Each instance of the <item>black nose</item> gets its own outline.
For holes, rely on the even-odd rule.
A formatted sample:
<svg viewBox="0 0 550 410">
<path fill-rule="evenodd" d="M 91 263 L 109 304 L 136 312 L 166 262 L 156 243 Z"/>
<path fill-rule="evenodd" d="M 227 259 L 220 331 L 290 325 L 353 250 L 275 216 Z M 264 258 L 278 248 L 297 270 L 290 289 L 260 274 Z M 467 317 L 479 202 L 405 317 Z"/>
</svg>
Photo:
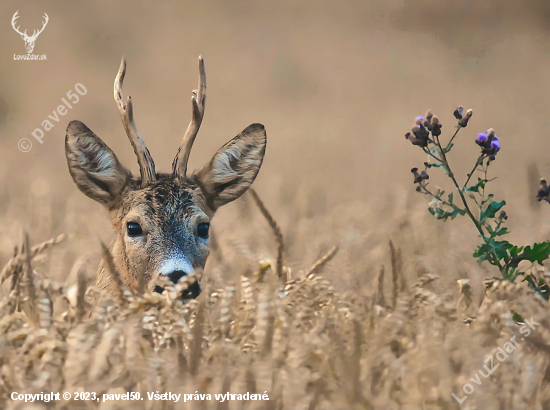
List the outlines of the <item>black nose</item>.
<svg viewBox="0 0 550 410">
<path fill-rule="evenodd" d="M 174 271 L 168 275 L 168 277 L 174 284 L 178 282 L 182 277 L 186 275 L 186 273 L 182 271 Z"/>
<path fill-rule="evenodd" d="M 199 296 L 201 292 L 200 286 L 198 282 L 195 282 L 186 290 L 182 293 L 182 299 L 193 299 Z M 176 283 L 184 276 L 186 276 L 186 273 L 182 271 L 174 271 L 167 276 L 171 282 Z M 165 289 L 159 286 L 155 286 L 154 291 L 158 293 L 163 293 L 164 290 Z"/>
</svg>

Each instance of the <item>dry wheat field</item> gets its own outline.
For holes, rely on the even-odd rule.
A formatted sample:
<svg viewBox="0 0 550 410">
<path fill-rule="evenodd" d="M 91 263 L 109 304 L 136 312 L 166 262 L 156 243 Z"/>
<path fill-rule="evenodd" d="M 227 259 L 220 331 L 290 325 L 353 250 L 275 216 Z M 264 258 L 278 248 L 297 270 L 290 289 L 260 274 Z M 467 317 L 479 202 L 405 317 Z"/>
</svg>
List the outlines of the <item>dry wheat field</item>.
<svg viewBox="0 0 550 410">
<path fill-rule="evenodd" d="M 476 112 L 453 152 L 453 165 L 464 176 L 478 147 L 473 143 L 476 133 L 495 126 L 504 146 L 494 164 L 494 193 L 506 200 L 511 242 L 526 244 L 550 239 L 550 205 L 535 200 L 539 177 L 550 177 L 549 133 L 550 9 L 545 2 L 505 0 L 461 3 L 437 0 L 259 2 L 237 1 L 136 3 L 131 1 L 66 3 L 10 0 L 0 4 L 5 30 L 1 35 L 7 53 L 0 66 L 0 409 L 550 409 L 550 305 L 522 282 L 503 281 L 497 269 L 471 256 L 480 239 L 467 221 L 438 221 L 428 213 L 426 199 L 416 192 L 409 170 L 426 160 L 404 138 L 413 118 L 433 106 L 449 131 L 453 111 L 460 103 Z M 189 93 L 196 85 L 196 58 L 203 54 L 208 75 L 208 106 L 190 161 L 190 169 L 204 165 L 216 149 L 253 121 L 264 123 L 268 137 L 265 161 L 251 191 L 219 212 L 212 222 L 209 259 L 204 270 L 184 279 L 164 293 L 135 293 L 119 285 L 115 296 L 104 295 L 95 286 L 97 266 L 114 234 L 105 211 L 78 191 L 68 173 L 64 150 L 65 128 L 72 119 L 82 120 L 115 151 L 119 159 L 137 175 L 138 168 L 113 101 L 113 81 L 122 54 L 129 61 L 125 92 L 133 97 L 138 124 L 160 172 L 168 170 L 190 115 Z M 25 54 L 24 42 L 8 23 L 17 10 L 21 29 L 41 26 L 45 11 L 50 20 L 36 41 L 34 54 L 47 54 L 46 61 L 15 61 L 11 54 Z M 39 142 L 31 134 L 77 84 L 88 90 Z M 179 296 L 197 279 L 203 291 L 198 298 L 183 303 Z M 33 141 L 29 153 L 17 148 L 22 137 Z M 546 277 L 550 266 L 532 266 L 533 274 Z M 49 392 L 61 394 L 59 400 L 44 400 Z M 430 183 L 443 186 L 448 182 L 435 176 Z"/>
<path fill-rule="evenodd" d="M 263 214 L 254 197 L 248 193 L 242 200 L 239 220 L 246 226 L 221 235 L 214 231 L 215 245 L 206 270 L 202 273 L 203 295 L 184 305 L 176 298 L 193 276 L 170 292 L 136 295 L 123 290 L 118 298 L 100 295 L 93 285 L 93 266 L 85 256 L 78 258 L 70 270 L 64 270 L 62 260 L 67 257 L 67 243 L 76 239 L 58 237 L 40 244 L 22 234 L 13 255 L 2 271 L 2 279 L 11 284 L 1 301 L 2 354 L 1 406 L 8 409 L 91 408 L 195 409 L 204 408 L 418 409 L 460 408 L 451 393 L 463 398 L 463 386 L 486 364 L 491 370 L 499 361 L 489 365 L 486 357 L 493 356 L 515 335 L 521 336 L 510 311 L 541 324 L 477 387 L 461 408 L 547 408 L 550 402 L 548 382 L 550 326 L 549 305 L 524 286 L 490 278 L 490 273 L 472 263 L 459 281 L 449 280 L 454 269 L 447 256 L 439 262 L 434 257 L 458 246 L 459 239 L 446 240 L 439 229 L 419 229 L 425 209 L 395 209 L 391 223 L 383 224 L 383 234 L 366 234 L 378 211 L 365 211 L 363 204 L 326 214 L 315 208 L 293 214 L 293 228 L 281 231 L 269 213 Z M 63 401 L 31 404 L 9 400 L 12 392 L 27 394 L 46 392 L 95 392 L 98 396 L 139 392 L 144 401 Z M 216 400 L 215 394 L 246 394 L 267 394 L 268 400 Z M 182 394 L 180 402 L 147 400 L 147 392 Z M 279 233 L 284 241 L 283 258 L 278 259 Z M 184 403 L 183 394 L 204 394 L 190 399 Z M 288 277 L 286 283 L 278 278 L 277 271 Z M 345 223 L 354 229 L 338 229 Z"/>
</svg>

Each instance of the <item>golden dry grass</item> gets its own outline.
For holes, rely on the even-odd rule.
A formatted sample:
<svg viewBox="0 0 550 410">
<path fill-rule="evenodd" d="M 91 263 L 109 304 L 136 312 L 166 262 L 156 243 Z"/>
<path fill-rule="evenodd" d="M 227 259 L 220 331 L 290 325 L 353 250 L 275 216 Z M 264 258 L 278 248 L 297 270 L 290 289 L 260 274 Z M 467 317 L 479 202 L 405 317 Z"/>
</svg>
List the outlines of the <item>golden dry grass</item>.
<svg viewBox="0 0 550 410">
<path fill-rule="evenodd" d="M 405 212 L 391 242 L 379 245 L 379 255 L 369 253 L 368 242 L 381 240 L 368 233 L 342 241 L 337 234 L 304 245 L 318 249 L 318 257 L 289 264 L 290 248 L 285 254 L 284 272 L 291 277 L 285 285 L 277 276 L 277 238 L 263 218 L 248 194 L 242 201 L 252 232 L 243 227 L 239 232 L 216 233 L 217 245 L 202 276 L 203 295 L 184 305 L 178 298 L 186 283 L 179 283 L 170 293 L 134 295 L 124 289 L 115 299 L 98 293 L 87 276 L 93 265 L 80 257 L 70 272 L 56 271 L 47 261 L 66 253 L 70 241 L 53 240 L 31 248 L 25 234 L 3 273 L 12 290 L 0 300 L 1 361 L 0 407 L 8 409 L 29 408 L 27 404 L 9 399 L 11 393 L 69 392 L 86 391 L 101 395 L 139 391 L 144 401 L 87 402 L 62 400 L 51 405 L 34 403 L 32 408 L 238 409 L 242 408 L 321 409 L 418 409 L 460 408 L 450 393 L 463 397 L 462 388 L 486 364 L 485 359 L 519 332 L 520 325 L 512 319 L 512 311 L 541 324 L 517 348 L 468 398 L 461 408 L 548 408 L 550 401 L 549 381 L 550 323 L 549 305 L 524 286 L 492 279 L 473 291 L 487 274 L 471 264 L 473 280 L 461 279 L 458 284 L 432 272 L 422 257 L 434 255 L 429 238 L 435 233 L 426 226 L 424 244 L 411 246 L 415 222 L 424 220 Z M 147 391 L 181 394 L 211 394 L 212 400 L 173 403 L 147 400 Z M 215 393 L 267 393 L 270 401 L 232 401 L 220 403 Z M 339 219 L 314 212 L 304 222 Z M 303 225 L 298 232 L 287 234 L 299 243 L 299 234 L 311 237 Z M 368 213 L 355 210 L 354 219 L 368 219 Z M 331 241 L 340 242 L 340 253 L 329 246 Z"/>
</svg>

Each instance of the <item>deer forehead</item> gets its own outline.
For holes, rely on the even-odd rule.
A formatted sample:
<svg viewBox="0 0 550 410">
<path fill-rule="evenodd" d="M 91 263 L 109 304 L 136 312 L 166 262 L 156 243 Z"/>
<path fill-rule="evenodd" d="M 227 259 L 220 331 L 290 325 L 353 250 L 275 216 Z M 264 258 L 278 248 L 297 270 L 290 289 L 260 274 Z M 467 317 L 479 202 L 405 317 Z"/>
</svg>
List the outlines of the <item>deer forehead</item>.
<svg viewBox="0 0 550 410">
<path fill-rule="evenodd" d="M 181 226 L 195 219 L 209 220 L 209 211 L 206 206 L 204 196 L 196 186 L 184 184 L 172 178 L 165 178 L 139 190 L 139 180 L 134 184 L 123 197 L 114 218 L 120 221 L 135 218 L 143 218 L 150 226 L 165 230 L 170 229 L 174 226 Z"/>
</svg>

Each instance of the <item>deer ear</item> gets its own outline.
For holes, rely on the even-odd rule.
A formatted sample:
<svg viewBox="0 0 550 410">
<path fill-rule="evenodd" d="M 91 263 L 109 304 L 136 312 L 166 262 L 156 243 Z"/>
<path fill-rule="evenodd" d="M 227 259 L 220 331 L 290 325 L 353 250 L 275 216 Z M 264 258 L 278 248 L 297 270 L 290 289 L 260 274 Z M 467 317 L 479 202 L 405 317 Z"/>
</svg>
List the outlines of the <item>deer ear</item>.
<svg viewBox="0 0 550 410">
<path fill-rule="evenodd" d="M 210 207 L 214 210 L 238 198 L 248 189 L 255 179 L 261 167 L 265 153 L 266 145 L 266 135 L 264 126 L 260 124 L 252 124 L 221 148 L 213 157 L 209 163 L 196 174 L 197 180 Z"/>
<path fill-rule="evenodd" d="M 66 156 L 70 174 L 78 188 L 86 195 L 92 199 L 108 207 L 112 206 L 116 201 L 130 178 L 130 173 L 121 165 L 116 156 L 107 145 L 80 121 L 71 121 L 68 126 L 66 134 L 65 145 Z"/>
</svg>

